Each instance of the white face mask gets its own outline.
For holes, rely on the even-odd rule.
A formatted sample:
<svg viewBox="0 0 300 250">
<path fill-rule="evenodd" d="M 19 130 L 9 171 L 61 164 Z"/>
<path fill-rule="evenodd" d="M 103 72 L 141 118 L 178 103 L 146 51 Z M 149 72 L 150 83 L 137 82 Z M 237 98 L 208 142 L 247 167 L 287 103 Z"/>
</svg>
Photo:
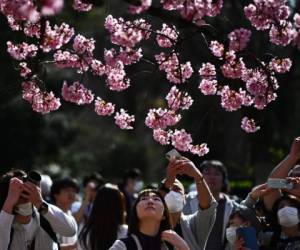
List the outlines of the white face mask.
<svg viewBox="0 0 300 250">
<path fill-rule="evenodd" d="M 33 211 L 32 204 L 31 202 L 27 202 L 27 203 L 17 205 L 16 208 L 16 210 L 15 210 L 17 214 L 24 216 L 27 216 L 32 215 Z"/>
<path fill-rule="evenodd" d="M 236 233 L 237 227 L 235 226 L 231 226 L 227 228 L 226 231 L 226 238 L 228 242 L 232 245 L 234 245 L 234 244 L 236 240 L 236 236 L 237 238 Z"/>
<path fill-rule="evenodd" d="M 174 191 L 170 191 L 164 198 L 168 208 L 171 213 L 180 212 L 183 210 L 184 202 L 184 196 L 180 193 Z"/>
<path fill-rule="evenodd" d="M 134 186 L 134 190 L 135 192 L 139 192 L 143 187 L 144 184 L 143 181 L 136 181 Z"/>
<path fill-rule="evenodd" d="M 279 223 L 281 226 L 290 227 L 297 225 L 299 222 L 298 209 L 294 207 L 291 207 L 287 206 L 278 210 L 277 215 L 278 215 L 278 219 Z"/>
</svg>

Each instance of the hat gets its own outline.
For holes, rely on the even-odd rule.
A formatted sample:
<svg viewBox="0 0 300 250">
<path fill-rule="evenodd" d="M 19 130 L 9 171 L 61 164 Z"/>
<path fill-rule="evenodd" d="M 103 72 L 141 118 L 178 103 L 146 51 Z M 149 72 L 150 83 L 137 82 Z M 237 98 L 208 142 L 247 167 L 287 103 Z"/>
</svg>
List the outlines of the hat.
<svg viewBox="0 0 300 250">
<path fill-rule="evenodd" d="M 254 210 L 248 207 L 243 205 L 239 205 L 234 211 L 234 213 L 238 213 L 239 214 L 245 219 L 251 223 L 251 227 L 252 225 L 256 230 L 256 232 L 258 232 L 262 229 L 262 225 L 260 220 L 256 214 Z"/>
</svg>

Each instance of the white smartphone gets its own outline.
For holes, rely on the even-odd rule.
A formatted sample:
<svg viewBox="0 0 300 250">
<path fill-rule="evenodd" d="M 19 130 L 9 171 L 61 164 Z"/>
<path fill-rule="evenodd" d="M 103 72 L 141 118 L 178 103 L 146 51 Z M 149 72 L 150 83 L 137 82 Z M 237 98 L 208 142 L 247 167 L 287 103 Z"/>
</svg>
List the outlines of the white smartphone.
<svg viewBox="0 0 300 250">
<path fill-rule="evenodd" d="M 292 189 L 294 188 L 294 184 L 290 181 L 286 179 L 273 178 L 269 178 L 267 182 L 267 186 L 271 188 L 280 189 Z"/>
<path fill-rule="evenodd" d="M 167 152 L 165 156 L 169 161 L 174 158 L 176 159 L 181 157 L 181 156 L 177 150 L 175 149 L 170 150 L 169 152 Z"/>
</svg>

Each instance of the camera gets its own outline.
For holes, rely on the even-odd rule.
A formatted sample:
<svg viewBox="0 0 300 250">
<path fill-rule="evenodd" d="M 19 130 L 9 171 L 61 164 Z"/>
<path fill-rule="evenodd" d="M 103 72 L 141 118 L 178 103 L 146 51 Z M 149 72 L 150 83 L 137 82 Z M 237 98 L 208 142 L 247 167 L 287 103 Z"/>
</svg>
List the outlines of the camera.
<svg viewBox="0 0 300 250">
<path fill-rule="evenodd" d="M 25 176 L 22 178 L 23 182 L 27 182 L 28 181 L 36 185 L 37 186 L 41 185 L 40 184 L 41 178 L 41 174 L 39 172 L 35 171 L 29 171 L 26 176 Z"/>
</svg>

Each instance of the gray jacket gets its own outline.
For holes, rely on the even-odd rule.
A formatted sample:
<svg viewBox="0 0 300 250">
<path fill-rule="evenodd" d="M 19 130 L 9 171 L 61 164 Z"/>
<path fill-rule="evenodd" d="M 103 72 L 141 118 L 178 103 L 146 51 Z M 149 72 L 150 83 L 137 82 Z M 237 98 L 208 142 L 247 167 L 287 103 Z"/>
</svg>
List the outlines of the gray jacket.
<svg viewBox="0 0 300 250">
<path fill-rule="evenodd" d="M 0 213 L 0 250 L 7 250 L 10 240 L 11 228 L 13 228 L 14 232 L 10 248 L 10 250 L 27 250 L 25 243 L 25 232 L 24 227 L 20 224 L 14 221 L 14 214 L 9 214 L 2 210 Z M 55 233 L 67 237 L 71 237 L 75 235 L 77 231 L 77 225 L 75 219 L 71 216 L 69 216 L 57 207 L 49 204 L 47 213 L 43 215 L 48 221 L 52 227 Z M 49 235 L 39 226 L 35 234 L 35 250 L 57 250 L 58 248 L 57 244 L 53 242 Z M 40 218 L 39 213 L 35 211 L 36 216 L 32 217 L 33 223 L 40 224 Z"/>
<path fill-rule="evenodd" d="M 226 201 L 225 204 L 225 208 L 223 220 L 223 226 L 222 224 L 223 229 L 222 238 L 223 242 L 225 240 L 225 236 L 226 228 L 228 224 L 229 220 L 229 218 L 232 212 L 239 204 L 233 200 L 229 198 L 230 197 L 225 194 L 224 195 Z M 197 211 L 199 204 L 198 202 L 197 191 L 193 191 L 189 193 L 187 197 L 187 201 L 185 206 L 183 210 L 183 213 L 187 215 L 194 213 L 196 211 Z M 216 201 L 216 205 L 217 207 L 217 203 Z"/>
<path fill-rule="evenodd" d="M 217 201 L 213 200 L 209 208 L 204 210 L 199 208 L 198 198 L 197 201 L 197 209 L 195 213 L 188 215 L 182 214 L 180 221 L 183 239 L 186 241 L 190 249 L 191 250 L 204 250 L 210 233 L 212 229 L 215 222 L 216 217 L 216 213 Z"/>
</svg>

